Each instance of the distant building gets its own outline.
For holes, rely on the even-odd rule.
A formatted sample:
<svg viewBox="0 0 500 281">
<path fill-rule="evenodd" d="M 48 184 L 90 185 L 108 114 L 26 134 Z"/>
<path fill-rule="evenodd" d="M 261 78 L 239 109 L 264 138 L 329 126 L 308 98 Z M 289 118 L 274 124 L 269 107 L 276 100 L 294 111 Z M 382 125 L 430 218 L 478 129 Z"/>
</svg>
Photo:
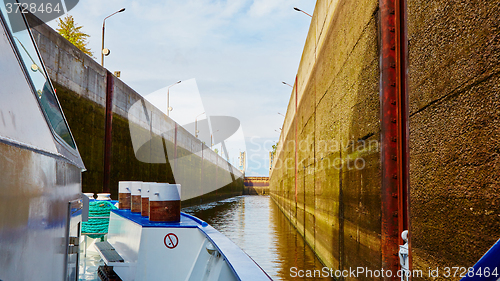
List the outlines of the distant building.
<svg viewBox="0 0 500 281">
<path fill-rule="evenodd" d="M 238 157 L 239 161 L 239 166 L 240 170 L 244 175 L 246 168 L 246 152 L 240 152 L 240 156 Z"/>
</svg>

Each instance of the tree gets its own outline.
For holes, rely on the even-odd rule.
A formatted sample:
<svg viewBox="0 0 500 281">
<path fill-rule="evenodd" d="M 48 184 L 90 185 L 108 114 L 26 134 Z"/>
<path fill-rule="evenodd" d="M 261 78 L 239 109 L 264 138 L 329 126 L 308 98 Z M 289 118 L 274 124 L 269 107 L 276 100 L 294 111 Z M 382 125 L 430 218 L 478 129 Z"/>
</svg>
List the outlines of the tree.
<svg viewBox="0 0 500 281">
<path fill-rule="evenodd" d="M 87 46 L 88 46 L 87 38 L 91 36 L 81 31 L 83 26 L 79 26 L 74 22 L 74 18 L 70 15 L 66 15 L 63 19 L 59 18 L 58 21 L 58 25 L 57 32 L 83 52 L 89 56 L 93 56 L 93 54 Z"/>
<path fill-rule="evenodd" d="M 272 154 L 275 155 L 276 154 L 276 150 L 277 150 L 278 143 L 274 144 L 276 145 L 272 145 Z"/>
</svg>

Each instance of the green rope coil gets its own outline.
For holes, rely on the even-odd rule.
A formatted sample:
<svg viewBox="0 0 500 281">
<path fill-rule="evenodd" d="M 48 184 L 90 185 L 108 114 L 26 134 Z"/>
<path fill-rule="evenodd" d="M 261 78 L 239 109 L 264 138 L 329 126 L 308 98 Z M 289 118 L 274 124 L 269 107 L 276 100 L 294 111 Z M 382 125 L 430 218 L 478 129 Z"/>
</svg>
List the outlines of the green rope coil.
<svg viewBox="0 0 500 281">
<path fill-rule="evenodd" d="M 89 204 L 89 218 L 87 222 L 82 222 L 82 233 L 100 233 L 98 234 L 89 234 L 88 236 L 92 238 L 103 238 L 108 231 L 110 211 L 117 208 L 111 202 L 107 201 L 91 201 Z M 104 216 L 106 218 L 100 218 Z"/>
</svg>

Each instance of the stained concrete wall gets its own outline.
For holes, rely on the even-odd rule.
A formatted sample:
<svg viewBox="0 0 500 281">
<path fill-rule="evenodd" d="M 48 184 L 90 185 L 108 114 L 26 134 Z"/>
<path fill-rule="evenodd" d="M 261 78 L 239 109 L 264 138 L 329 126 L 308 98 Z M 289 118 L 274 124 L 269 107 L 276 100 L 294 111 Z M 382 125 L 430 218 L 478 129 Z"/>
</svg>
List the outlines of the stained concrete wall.
<svg viewBox="0 0 500 281">
<path fill-rule="evenodd" d="M 222 187 L 201 197 L 183 201 L 183 206 L 216 200 L 243 194 L 243 174 L 179 125 L 160 111 L 122 81 L 115 77 L 114 84 L 112 138 L 112 154 L 110 178 L 110 188 L 113 198 L 117 198 L 118 181 L 135 180 L 172 183 L 179 179 L 177 172 L 184 179 L 188 178 L 189 182 L 183 182 L 183 199 L 192 190 L 208 190 L 207 187 L 222 186 Z M 106 70 L 45 24 L 39 24 L 32 31 L 51 79 L 57 91 L 57 95 L 74 137 L 87 170 L 82 176 L 83 192 L 102 192 L 105 108 Z M 150 158 L 160 156 L 165 163 L 147 163 L 139 161 L 134 150 L 130 131 L 132 127 L 138 135 L 152 139 L 146 152 Z M 168 149 L 175 149 L 181 166 L 187 169 L 177 171 L 175 180 L 169 161 L 165 161 L 166 153 L 164 146 Z M 143 111 L 131 110 L 136 102 L 140 102 Z M 29 20 L 39 22 L 35 17 Z M 177 134 L 173 133 L 177 125 Z"/>
<path fill-rule="evenodd" d="M 330 1 L 325 0 L 317 2 L 291 97 L 270 178 L 270 192 L 273 199 L 305 239 L 325 265 L 334 269 L 364 267 L 374 270 L 381 269 L 380 236 L 381 201 L 380 197 L 379 112 L 379 80 L 378 17 L 378 0 Z"/>
<path fill-rule="evenodd" d="M 410 170 L 411 192 L 411 208 L 414 268 L 418 268 L 455 266 L 468 267 L 474 264 L 500 236 L 500 126 L 500 0 L 458 0 L 454 1 L 438 0 L 430 1 L 408 0 L 410 116 L 410 139 L 411 155 Z"/>
<path fill-rule="evenodd" d="M 474 264 L 500 236 L 500 188 L 498 175 L 500 151 L 500 35 L 500 1 L 475 0 L 437 1 L 408 0 L 410 123 L 410 165 L 412 253 L 414 269 L 423 269 L 424 279 L 428 279 L 428 267 L 468 267 Z M 379 150 L 380 130 L 379 96 L 378 1 L 320 1 L 316 6 L 279 142 L 276 158 L 270 174 L 270 195 L 326 266 L 338 269 L 357 267 L 380 268 L 380 201 L 381 171 Z M 364 169 L 356 169 L 356 159 L 364 159 Z"/>
</svg>

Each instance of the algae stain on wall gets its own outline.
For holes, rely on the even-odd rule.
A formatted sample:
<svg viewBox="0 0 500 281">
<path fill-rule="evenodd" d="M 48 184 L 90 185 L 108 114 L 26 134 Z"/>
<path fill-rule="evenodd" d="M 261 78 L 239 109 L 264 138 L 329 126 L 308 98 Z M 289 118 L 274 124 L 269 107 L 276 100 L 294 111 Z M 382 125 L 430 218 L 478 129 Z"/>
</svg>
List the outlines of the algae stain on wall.
<svg viewBox="0 0 500 281">
<path fill-rule="evenodd" d="M 104 122 L 104 115 L 105 111 L 103 107 L 85 98 L 54 82 L 60 102 L 87 170 L 82 175 L 82 186 L 83 192 L 91 192 L 98 193 L 102 192 L 103 174 Z M 118 181 L 132 180 L 175 183 L 175 181 L 167 154 L 160 156 L 161 152 L 152 150 L 147 152 L 166 159 L 165 163 L 146 163 L 137 160 L 133 148 L 129 128 L 129 121 L 114 112 L 112 130 L 112 149 L 110 183 L 110 191 L 113 198 L 117 198 Z M 183 206 L 187 206 L 219 200 L 232 196 L 241 195 L 244 188 L 242 178 L 238 178 L 217 190 L 192 200 L 183 201 Z M 189 172 L 198 172 L 190 175 L 194 179 L 193 183 L 197 186 L 203 186 L 201 175 L 201 158 L 178 146 L 179 156 L 188 155 L 187 160 L 192 167 Z M 221 168 L 208 161 L 203 161 L 204 179 L 210 181 L 212 185 L 216 185 L 218 179 L 225 175 Z M 162 142 L 166 145 L 174 146 L 172 142 L 165 140 L 157 135 L 152 135 L 152 141 Z M 138 129 L 143 131 L 140 135 L 149 136 L 150 132 L 137 125 Z M 157 147 L 151 144 L 152 148 Z"/>
<path fill-rule="evenodd" d="M 276 157 L 276 165 L 271 172 L 270 184 L 271 196 L 325 265 L 334 269 L 354 268 L 361 266 L 375 270 L 381 268 L 380 239 L 380 165 L 379 142 L 380 135 L 379 116 L 380 111 L 378 90 L 379 86 L 378 41 L 377 17 L 378 1 L 361 0 L 357 1 L 339 1 L 327 6 L 322 0 L 317 4 L 298 74 L 299 99 L 297 111 L 288 109 L 286 121 L 288 130 L 283 134 L 282 146 Z M 316 31 L 320 22 L 325 22 L 320 34 Z M 295 139 L 297 139 L 297 159 L 295 155 Z M 293 96 L 290 103 L 295 103 Z"/>
</svg>

